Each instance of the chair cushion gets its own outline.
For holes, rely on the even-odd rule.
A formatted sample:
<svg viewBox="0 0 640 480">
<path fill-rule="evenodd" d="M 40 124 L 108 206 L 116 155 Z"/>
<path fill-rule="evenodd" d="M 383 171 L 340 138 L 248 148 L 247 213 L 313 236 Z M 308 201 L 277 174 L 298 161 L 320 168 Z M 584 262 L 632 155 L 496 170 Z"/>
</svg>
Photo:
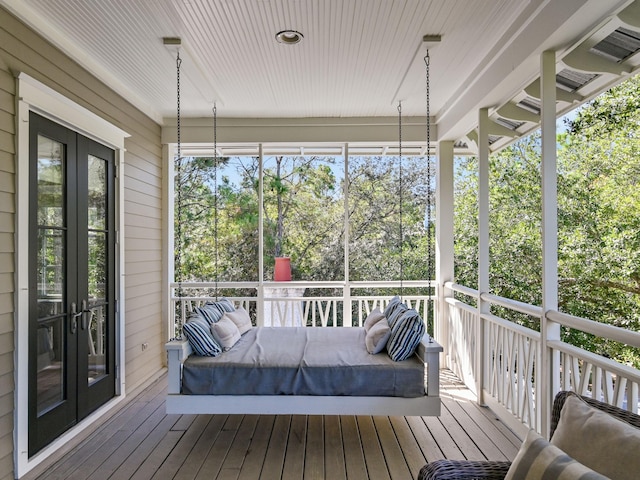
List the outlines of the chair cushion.
<svg viewBox="0 0 640 480">
<path fill-rule="evenodd" d="M 547 441 L 531 429 L 507 473 L 504 480 L 544 480 L 548 479 L 577 480 L 608 480 L 605 476 L 601 475 L 567 455 L 564 451 Z"/>
<path fill-rule="evenodd" d="M 367 332 L 365 338 L 365 344 L 368 352 L 372 354 L 377 354 L 383 351 L 386 346 L 391 333 L 391 330 L 386 319 L 382 316 L 381 320 L 374 324 Z"/>
<path fill-rule="evenodd" d="M 393 325 L 389 322 L 391 329 L 391 334 L 387 343 L 387 351 L 391 359 L 395 361 L 402 361 L 408 359 L 415 351 L 425 333 L 425 326 L 423 320 L 415 309 L 407 309 Z"/>
<path fill-rule="evenodd" d="M 637 479 L 640 471 L 640 430 L 600 410 L 589 405 L 576 395 L 569 395 L 566 400 L 560 414 L 558 425 L 551 440 L 552 443 L 578 461 L 607 477 L 623 480 Z"/>
</svg>

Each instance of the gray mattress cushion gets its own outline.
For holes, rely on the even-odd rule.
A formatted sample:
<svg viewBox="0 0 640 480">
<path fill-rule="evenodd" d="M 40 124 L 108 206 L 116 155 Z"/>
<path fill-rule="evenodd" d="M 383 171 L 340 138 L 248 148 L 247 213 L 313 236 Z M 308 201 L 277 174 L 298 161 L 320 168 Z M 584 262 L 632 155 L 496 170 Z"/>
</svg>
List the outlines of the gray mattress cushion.
<svg viewBox="0 0 640 480">
<path fill-rule="evenodd" d="M 365 346 L 365 328 L 295 327 L 263 327 L 250 329 L 233 348 L 217 357 L 201 357 L 193 355 L 184 362 L 182 390 L 184 394 L 231 395 L 325 395 L 419 397 L 424 395 L 424 364 L 415 356 L 401 362 L 393 362 L 385 352 L 374 355 L 368 353 Z"/>
</svg>

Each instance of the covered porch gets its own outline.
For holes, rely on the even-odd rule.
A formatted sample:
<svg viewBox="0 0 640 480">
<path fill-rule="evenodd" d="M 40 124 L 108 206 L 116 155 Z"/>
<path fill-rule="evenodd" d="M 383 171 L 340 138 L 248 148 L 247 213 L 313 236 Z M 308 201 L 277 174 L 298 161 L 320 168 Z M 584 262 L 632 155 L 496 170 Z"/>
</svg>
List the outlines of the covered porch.
<svg viewBox="0 0 640 480">
<path fill-rule="evenodd" d="M 421 466 L 438 459 L 512 460 L 529 428 L 548 436 L 551 404 L 555 391 L 573 390 L 637 413 L 640 405 L 640 370 L 562 342 L 562 331 L 574 330 L 640 349 L 640 333 L 565 314 L 559 306 L 556 152 L 556 119 L 640 70 L 640 0 L 561 0 L 464 2 L 411 0 L 388 2 L 309 1 L 217 2 L 213 13 L 207 1 L 168 1 L 156 8 L 147 2 L 96 3 L 79 0 L 0 0 L 0 301 L 0 478 L 415 478 Z M 405 105 L 404 155 L 436 159 L 435 278 L 416 282 L 423 293 L 407 300 L 423 314 L 444 350 L 440 362 L 442 413 L 439 417 L 166 415 L 166 341 L 176 333 L 174 315 L 208 299 L 200 293 L 187 298 L 175 295 L 173 268 L 173 162 L 180 120 L 183 144 L 195 155 L 252 155 L 288 151 L 293 155 L 332 151 L 336 155 L 400 155 L 396 104 Z M 36 411 L 33 324 L 38 322 L 31 279 L 38 253 L 26 251 L 33 237 L 29 205 L 37 195 L 29 168 L 29 116 L 33 112 L 112 149 L 113 239 L 111 358 L 114 392 L 98 410 L 75 418 L 43 448 L 29 453 L 29 427 L 41 412 Z M 542 134 L 542 222 L 541 304 L 532 305 L 494 295 L 489 280 L 489 156 L 540 127 Z M 458 154 L 478 157 L 478 229 L 477 284 L 460 285 L 455 277 L 453 161 Z M 283 312 L 298 310 L 303 324 L 312 327 L 359 326 L 378 298 L 357 298 L 358 283 L 349 280 L 348 253 L 343 280 L 298 285 L 334 291 L 323 297 L 271 298 Z M 175 117 L 175 55 L 162 44 L 162 36 L 182 35 L 184 56 L 182 120 Z M 442 36 L 432 55 L 434 103 L 425 116 L 422 87 L 424 35 Z M 271 286 L 261 264 L 258 275 L 241 286 L 256 295 L 231 298 L 239 304 L 254 305 L 259 325 L 266 309 L 264 291 Z M 304 28 L 310 49 L 296 55 L 274 42 L 272 28 Z M 68 294 L 56 314 L 69 335 L 75 334 L 81 301 Z M 504 309 L 522 314 L 538 326 L 532 330 L 498 316 Z M 213 144 L 211 106 L 216 101 L 221 117 Z M 240 46 L 238 31 L 256 35 Z M 362 27 L 356 30 L 340 23 L 343 17 Z M 433 137 L 425 142 L 425 126 L 432 126 Z"/>
</svg>

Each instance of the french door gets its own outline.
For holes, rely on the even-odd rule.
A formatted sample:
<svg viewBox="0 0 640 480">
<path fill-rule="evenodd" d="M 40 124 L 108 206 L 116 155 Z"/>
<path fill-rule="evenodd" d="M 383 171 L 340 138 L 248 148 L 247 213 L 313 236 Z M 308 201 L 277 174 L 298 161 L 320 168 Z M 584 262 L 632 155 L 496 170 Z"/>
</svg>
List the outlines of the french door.
<svg viewBox="0 0 640 480">
<path fill-rule="evenodd" d="M 29 240 L 29 457 L 114 396 L 116 375 L 115 366 L 115 244 L 115 153 L 111 149 L 32 112 L 29 121 L 30 180 Z"/>
</svg>

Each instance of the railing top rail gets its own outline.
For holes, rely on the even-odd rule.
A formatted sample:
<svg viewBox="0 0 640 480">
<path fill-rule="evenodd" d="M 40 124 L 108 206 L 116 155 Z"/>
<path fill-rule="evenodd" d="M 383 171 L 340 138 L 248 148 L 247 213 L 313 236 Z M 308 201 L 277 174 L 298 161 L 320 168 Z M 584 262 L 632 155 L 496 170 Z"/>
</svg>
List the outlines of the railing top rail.
<svg viewBox="0 0 640 480">
<path fill-rule="evenodd" d="M 342 281 L 292 281 L 282 282 L 271 281 L 257 282 L 212 282 L 183 282 L 179 285 L 184 289 L 189 288 L 215 288 L 222 289 L 245 288 L 274 287 L 313 288 L 343 288 L 347 286 L 351 288 L 389 288 L 398 287 L 402 285 L 406 287 L 427 287 L 435 285 L 433 281 L 425 280 L 390 280 L 388 281 L 352 281 L 348 282 Z M 170 282 L 170 288 L 178 288 L 179 284 L 176 282 Z"/>
<path fill-rule="evenodd" d="M 497 324 L 504 328 L 508 330 L 513 331 L 523 336 L 531 338 L 536 340 L 540 340 L 541 336 L 540 332 L 531 329 L 523 326 L 511 321 L 502 318 L 492 314 L 482 314 L 481 318 L 495 324 Z"/>
<path fill-rule="evenodd" d="M 602 323 L 556 311 L 547 311 L 547 318 L 553 321 L 569 327 L 577 329 L 587 333 L 590 333 L 603 338 L 607 338 L 633 347 L 640 347 L 640 332 L 637 332 L 607 324 Z"/>
<path fill-rule="evenodd" d="M 640 371 L 634 368 L 617 362 L 613 360 L 558 340 L 548 340 L 547 345 L 551 348 L 564 353 L 572 355 L 588 362 L 606 369 L 607 371 L 628 379 L 636 383 L 640 383 Z"/>
<path fill-rule="evenodd" d="M 543 312 L 541 307 L 510 299 L 487 293 L 481 293 L 481 299 L 495 305 L 500 306 L 539 318 L 542 317 Z"/>
<path fill-rule="evenodd" d="M 444 285 L 447 288 L 456 292 L 472 297 L 477 298 L 478 296 L 478 290 L 459 284 L 452 282 L 445 282 Z"/>
</svg>

